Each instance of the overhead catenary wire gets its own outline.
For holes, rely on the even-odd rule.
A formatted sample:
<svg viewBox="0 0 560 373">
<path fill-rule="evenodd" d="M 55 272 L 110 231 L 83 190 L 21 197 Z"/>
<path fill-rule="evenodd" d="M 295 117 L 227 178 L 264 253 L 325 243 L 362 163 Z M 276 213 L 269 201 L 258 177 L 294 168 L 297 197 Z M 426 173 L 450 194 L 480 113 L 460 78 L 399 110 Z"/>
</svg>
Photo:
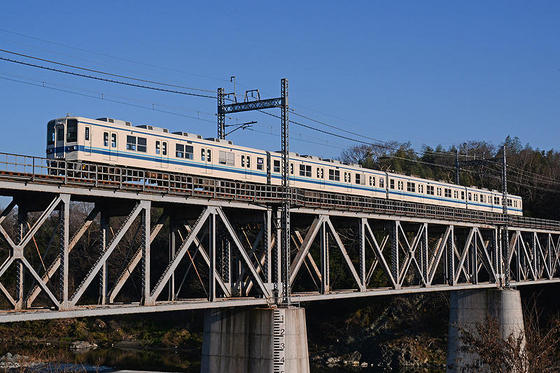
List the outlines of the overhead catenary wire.
<svg viewBox="0 0 560 373">
<path fill-rule="evenodd" d="M 97 76 L 84 74 L 50 67 L 26 62 L 7 58 L 3 57 L 0 57 L 0 61 L 1 60 L 8 62 L 41 69 L 65 74 L 95 80 L 116 84 L 133 87 L 163 92 L 197 97 L 204 98 L 216 99 L 216 97 L 208 95 L 163 88 L 127 82 L 122 81 L 118 80 L 99 77 Z"/>
<path fill-rule="evenodd" d="M 5 53 L 40 61 L 67 67 L 74 69 L 96 73 L 104 75 L 116 77 L 146 83 L 153 84 L 170 87 L 179 88 L 204 92 L 211 93 L 215 92 L 212 90 L 189 87 L 175 84 L 167 83 L 139 78 L 126 75 L 117 74 L 95 69 L 74 65 L 52 60 L 29 55 L 17 52 L 6 50 L 0 48 L 0 52 L 4 52 Z"/>
</svg>

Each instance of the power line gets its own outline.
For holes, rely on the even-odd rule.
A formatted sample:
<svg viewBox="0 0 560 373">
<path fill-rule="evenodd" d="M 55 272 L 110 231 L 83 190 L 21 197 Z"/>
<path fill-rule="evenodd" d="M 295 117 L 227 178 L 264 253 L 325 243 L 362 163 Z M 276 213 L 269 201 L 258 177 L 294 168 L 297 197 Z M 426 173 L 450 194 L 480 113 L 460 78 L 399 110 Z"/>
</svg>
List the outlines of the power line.
<svg viewBox="0 0 560 373">
<path fill-rule="evenodd" d="M 111 73 L 99 70 L 64 63 L 48 59 L 33 56 L 3 49 L 0 49 L 0 52 L 2 52 L 27 58 L 36 60 L 80 70 L 85 71 L 92 72 L 109 76 L 117 77 L 141 82 L 171 87 L 180 88 L 204 92 L 213 93 L 214 91 L 205 89 L 195 88 L 173 84 L 160 82 L 156 81 L 137 78 L 125 75 Z"/>
<path fill-rule="evenodd" d="M 117 84 L 134 87 L 169 93 L 205 98 L 216 99 L 216 97 L 207 95 L 162 88 L 150 86 L 110 79 L 68 71 L 45 66 L 7 58 L 3 57 L 0 57 L 0 60 L 27 66 L 41 69 L 80 77 L 90 79 L 112 83 Z"/>
<path fill-rule="evenodd" d="M 162 70 L 172 71 L 197 77 L 202 78 L 223 82 L 227 82 L 229 80 L 220 78 L 201 75 L 199 74 L 195 74 L 177 69 L 166 67 L 156 65 L 125 58 L 105 53 L 92 50 L 69 45 L 64 43 L 44 39 L 14 31 L 4 29 L 0 28 L 0 32 L 6 33 L 29 39 L 36 40 L 45 43 L 61 46 L 65 48 L 79 51 L 106 57 L 117 60 L 135 64 L 143 66 L 150 67 Z"/>
<path fill-rule="evenodd" d="M 128 102 L 116 100 L 111 99 L 104 96 L 90 95 L 79 92 L 66 89 L 51 87 L 45 84 L 35 83 L 7 77 L 3 76 L 0 76 L 0 80 L 1 79 L 24 84 L 32 86 L 40 87 L 52 90 L 76 95 L 89 98 L 116 103 L 129 106 L 163 113 L 197 120 L 212 123 L 214 123 L 214 121 L 209 120 L 181 113 L 158 109 L 154 107 L 149 107 L 136 104 Z"/>
</svg>

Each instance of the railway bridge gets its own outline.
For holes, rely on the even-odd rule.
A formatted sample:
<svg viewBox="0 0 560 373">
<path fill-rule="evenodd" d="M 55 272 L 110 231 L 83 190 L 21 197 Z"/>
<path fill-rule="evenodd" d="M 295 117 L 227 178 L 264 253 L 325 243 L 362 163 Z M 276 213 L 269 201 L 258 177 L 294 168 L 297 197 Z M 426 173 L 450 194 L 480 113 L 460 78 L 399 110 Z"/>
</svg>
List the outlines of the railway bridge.
<svg viewBox="0 0 560 373">
<path fill-rule="evenodd" d="M 202 309 L 206 310 L 202 371 L 242 371 L 305 372 L 309 371 L 304 310 L 298 307 L 301 302 L 454 290 L 451 320 L 463 322 L 474 311 L 499 307 L 516 328 L 523 325 L 518 294 L 510 288 L 526 285 L 560 282 L 560 222 L 555 221 L 331 193 L 290 189 L 290 244 L 285 251 L 279 243 L 282 231 L 280 208 L 283 196 L 281 187 L 138 169 L 53 160 L 37 157 L 0 153 L 0 193 L 6 204 L 0 216 L 0 322 Z M 458 357 L 456 330 L 451 327 L 450 357 Z M 37 236 L 48 239 L 45 247 L 38 245 Z"/>
</svg>

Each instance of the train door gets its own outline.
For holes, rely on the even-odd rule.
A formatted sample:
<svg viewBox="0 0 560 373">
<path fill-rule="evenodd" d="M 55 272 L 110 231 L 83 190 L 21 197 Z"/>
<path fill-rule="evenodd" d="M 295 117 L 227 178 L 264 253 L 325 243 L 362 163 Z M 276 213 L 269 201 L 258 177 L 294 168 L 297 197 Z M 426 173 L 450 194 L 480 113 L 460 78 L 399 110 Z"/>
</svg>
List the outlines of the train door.
<svg viewBox="0 0 560 373">
<path fill-rule="evenodd" d="M 91 156 L 92 148 L 92 138 L 91 127 L 89 126 L 85 126 L 84 131 L 84 154 L 89 156 L 90 154 Z"/>
<path fill-rule="evenodd" d="M 55 127 L 55 131 L 56 135 L 55 140 L 55 158 L 64 158 L 65 156 L 65 130 L 64 123 L 57 123 Z"/>
<path fill-rule="evenodd" d="M 167 142 L 163 142 L 159 140 L 155 142 L 155 148 L 156 154 L 160 159 L 160 164 L 161 168 L 168 168 L 169 163 L 168 154 L 168 146 Z"/>
<path fill-rule="evenodd" d="M 117 141 L 118 141 L 117 133 L 115 132 L 111 132 L 110 135 L 110 155 L 109 159 L 116 162 L 118 159 L 118 145 Z"/>
</svg>

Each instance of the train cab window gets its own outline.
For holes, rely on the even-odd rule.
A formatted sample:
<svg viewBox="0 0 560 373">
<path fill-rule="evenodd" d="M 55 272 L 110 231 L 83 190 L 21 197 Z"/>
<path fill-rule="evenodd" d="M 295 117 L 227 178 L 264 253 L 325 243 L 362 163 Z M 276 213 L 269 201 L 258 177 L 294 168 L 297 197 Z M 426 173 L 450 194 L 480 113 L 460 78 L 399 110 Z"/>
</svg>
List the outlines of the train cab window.
<svg viewBox="0 0 560 373">
<path fill-rule="evenodd" d="M 264 158 L 257 157 L 257 170 L 263 170 L 264 168 Z"/>
<path fill-rule="evenodd" d="M 444 194 L 446 198 L 451 198 L 451 189 L 447 188 L 444 189 Z"/>
<path fill-rule="evenodd" d="M 338 170 L 329 169 L 329 180 L 338 181 L 340 181 L 340 171 Z"/>
<path fill-rule="evenodd" d="M 206 155 L 205 157 L 206 153 L 204 148 L 201 148 L 201 161 L 205 161 Z"/>
<path fill-rule="evenodd" d="M 465 198 L 465 192 L 463 191 L 461 191 L 461 199 L 464 200 Z"/>
<path fill-rule="evenodd" d="M 430 195 L 434 195 L 434 186 L 432 185 L 427 185 L 426 188 L 426 194 Z"/>
<path fill-rule="evenodd" d="M 117 136 L 114 132 L 111 136 L 111 145 L 114 149 L 115 148 L 117 147 Z"/>
<path fill-rule="evenodd" d="M 207 149 L 207 162 L 211 162 L 212 160 L 212 156 L 211 158 L 212 153 L 210 149 Z"/>
<path fill-rule="evenodd" d="M 383 188 L 384 186 L 384 179 L 380 178 L 379 181 L 379 187 Z M 374 186 L 375 184 L 375 177 L 374 179 Z"/>
<path fill-rule="evenodd" d="M 390 179 L 390 189 L 395 189 L 395 184 L 394 179 Z"/>
<path fill-rule="evenodd" d="M 130 150 L 135 150 L 136 144 L 136 138 L 132 136 L 127 136 L 127 149 Z M 104 132 L 103 137 L 103 142 L 105 147 L 108 147 L 109 145 L 109 136 L 108 132 Z M 133 139 L 133 148 L 129 148 L 129 138 L 131 138 Z M 132 145 L 132 142 L 130 142 L 131 143 Z"/>
<path fill-rule="evenodd" d="M 161 151 L 161 143 L 160 141 L 156 141 L 155 144 L 155 153 L 156 155 L 160 155 Z"/>
<path fill-rule="evenodd" d="M 55 142 L 55 122 L 53 121 L 49 121 L 47 127 L 47 145 L 53 145 Z"/>
<path fill-rule="evenodd" d="M 147 139 L 142 137 L 138 137 L 137 140 L 138 140 L 137 145 L 137 151 L 142 152 L 146 152 L 147 150 Z M 115 140 L 115 144 L 116 146 L 116 142 Z"/>
<path fill-rule="evenodd" d="M 411 182 L 407 182 L 407 191 L 410 192 L 415 192 L 415 183 Z"/>
<path fill-rule="evenodd" d="M 68 121 L 67 119 L 67 142 L 76 142 L 77 140 L 77 120 L 73 119 L 69 119 Z"/>
<path fill-rule="evenodd" d="M 63 126 L 59 126 L 57 129 L 56 138 L 57 141 L 64 141 L 64 128 Z"/>
<path fill-rule="evenodd" d="M 468 192 L 467 197 L 468 195 L 468 200 L 471 201 L 472 199 L 472 193 L 470 192 Z"/>
<path fill-rule="evenodd" d="M 274 160 L 273 165 L 273 172 L 278 173 L 280 173 L 281 172 L 280 167 L 280 160 Z"/>
<path fill-rule="evenodd" d="M 90 127 L 85 127 L 85 134 L 84 136 L 86 141 L 89 141 L 90 139 Z"/>
</svg>

